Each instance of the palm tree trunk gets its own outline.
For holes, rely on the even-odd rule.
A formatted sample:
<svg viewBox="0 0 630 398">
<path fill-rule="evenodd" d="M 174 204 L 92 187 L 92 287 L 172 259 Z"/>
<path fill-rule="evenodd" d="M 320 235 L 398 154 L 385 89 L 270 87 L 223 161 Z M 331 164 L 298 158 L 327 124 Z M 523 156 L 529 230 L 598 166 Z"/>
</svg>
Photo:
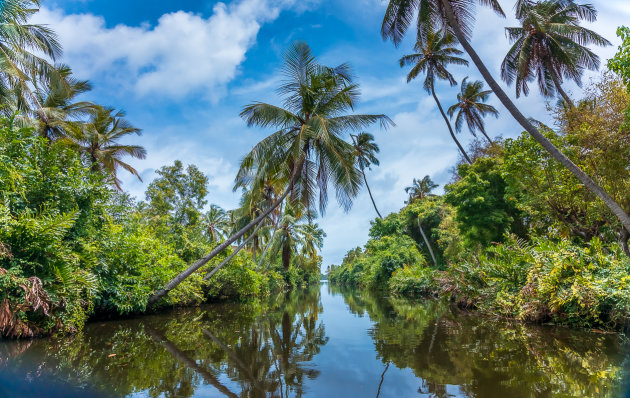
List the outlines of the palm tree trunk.
<svg viewBox="0 0 630 398">
<path fill-rule="evenodd" d="M 434 263 L 437 268 L 438 264 L 435 256 L 429 241 L 423 229 L 420 221 L 420 217 L 418 217 L 418 221 L 417 219 L 419 229 L 423 238 Z"/>
<path fill-rule="evenodd" d="M 450 0 L 441 0 L 449 23 L 455 35 L 478 69 L 488 84 L 502 103 L 519 124 L 537 141 L 550 153 L 552 157 L 558 161 L 570 171 L 593 193 L 600 198 L 619 220 L 626 230 L 630 231 L 630 217 L 612 197 L 603 189 L 589 176 L 576 165 L 548 140 L 544 135 L 540 133 L 524 115 L 518 109 L 495 80 L 468 41 L 457 24 L 453 11 L 450 4 Z"/>
<path fill-rule="evenodd" d="M 246 232 L 259 223 L 271 213 L 276 208 L 281 204 L 291 191 L 294 182 L 297 178 L 297 173 L 294 177 L 292 182 L 282 196 L 261 214 L 232 236 L 219 245 L 208 254 L 187 268 L 166 284 L 163 288 L 159 290 L 150 297 L 148 301 L 147 307 L 149 307 L 167 294 L 189 276 L 225 249 L 234 242 L 243 236 Z"/>
<path fill-rule="evenodd" d="M 361 170 L 364 180 L 365 184 L 367 189 L 374 208 L 379 218 L 381 219 L 383 218 L 376 206 L 375 202 L 368 184 L 364 170 L 363 166 L 362 168 L 361 166 Z"/>
<path fill-rule="evenodd" d="M 450 123 L 435 93 L 434 86 L 431 82 L 431 93 L 440 111 L 449 130 L 450 134 L 452 138 L 455 142 L 466 161 L 470 164 L 472 164 L 471 160 L 460 143 L 457 139 L 454 133 Z"/>
<path fill-rule="evenodd" d="M 564 91 L 558 78 L 555 74 L 552 73 L 552 79 L 554 82 L 557 91 L 562 97 L 567 104 L 571 109 L 575 108 L 574 102 L 572 100 L 565 91 Z"/>
<path fill-rule="evenodd" d="M 485 128 L 481 127 L 480 130 L 481 132 L 491 145 L 492 144 L 494 143 L 490 138 L 485 131 Z"/>
<path fill-rule="evenodd" d="M 224 260 L 211 271 L 204 276 L 203 280 L 208 280 L 217 272 L 224 266 L 227 264 L 251 241 L 260 228 L 262 224 L 259 223 L 253 233 L 244 241 Z"/>
</svg>

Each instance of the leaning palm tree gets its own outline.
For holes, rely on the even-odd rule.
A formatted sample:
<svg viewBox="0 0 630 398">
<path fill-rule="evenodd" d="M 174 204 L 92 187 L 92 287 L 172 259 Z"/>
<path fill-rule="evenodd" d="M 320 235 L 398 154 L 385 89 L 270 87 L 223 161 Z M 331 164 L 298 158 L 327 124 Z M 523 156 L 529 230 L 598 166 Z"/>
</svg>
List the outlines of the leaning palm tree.
<svg viewBox="0 0 630 398">
<path fill-rule="evenodd" d="M 414 178 L 411 186 L 405 188 L 405 192 L 409 195 L 409 199 L 407 203 L 411 204 L 413 201 L 422 200 L 430 196 L 435 196 L 430 193 L 440 185 L 433 182 L 431 178 L 427 175 L 421 181 Z M 420 215 L 418 215 L 417 222 L 419 230 L 436 267 L 438 266 L 437 260 L 427 236 L 425 233 L 420 219 Z"/>
<path fill-rule="evenodd" d="M 492 142 L 485 130 L 485 125 L 483 118 L 489 114 L 498 118 L 499 114 L 495 107 L 485 104 L 492 92 L 491 90 L 483 90 L 483 82 L 479 81 L 468 83 L 466 77 L 462 82 L 460 91 L 457 95 L 458 102 L 450 107 L 447 112 L 451 119 L 457 110 L 457 114 L 455 124 L 457 132 L 461 132 L 463 126 L 463 122 L 466 121 L 470 133 L 476 138 L 476 130 L 478 129 L 491 144 Z"/>
<path fill-rule="evenodd" d="M 121 190 L 121 182 L 118 178 L 117 173 L 118 169 L 122 168 L 130 172 L 141 180 L 139 173 L 130 165 L 122 159 L 127 156 L 142 159 L 146 158 L 146 150 L 141 146 L 120 144 L 119 140 L 130 134 L 140 134 L 141 130 L 132 126 L 124 117 L 124 112 L 104 107 L 96 107 L 90 120 L 73 129 L 69 138 L 63 140 L 86 155 L 93 171 L 102 173 L 111 176 L 116 187 Z"/>
<path fill-rule="evenodd" d="M 567 0 L 521 1 L 517 3 L 517 18 L 522 26 L 505 28 L 508 38 L 514 44 L 506 55 L 501 67 L 501 78 L 509 84 L 516 82 L 516 96 L 519 97 L 521 93 L 527 95 L 529 91 L 528 83 L 537 79 L 540 93 L 547 97 L 553 97 L 557 92 L 569 106 L 573 107 L 573 102 L 561 86 L 564 78 L 572 80 L 580 86 L 584 69 L 597 70 L 600 64 L 599 57 L 585 46 L 591 44 L 602 46 L 610 45 L 610 42 L 595 32 L 580 26 L 581 19 L 592 23 L 597 17 L 597 12 L 591 4 L 580 5 Z"/>
<path fill-rule="evenodd" d="M 245 106 L 241 114 L 248 126 L 272 127 L 275 131 L 257 144 L 244 158 L 236 178 L 236 187 L 241 187 L 245 181 L 250 190 L 259 190 L 269 177 L 286 181 L 285 190 L 260 214 L 204 257 L 187 268 L 149 298 L 149 305 L 157 301 L 189 276 L 263 220 L 289 197 L 290 202 L 299 202 L 308 210 L 312 210 L 318 203 L 320 214 L 325 211 L 328 199 L 328 189 L 331 185 L 335 190 L 337 201 L 344 210 L 349 210 L 361 184 L 361 175 L 354 161 L 354 148 L 344 140 L 347 134 L 360 131 L 377 123 L 385 128 L 394 123 L 386 116 L 381 114 L 376 115 L 350 114 L 359 99 L 359 87 L 353 81 L 352 70 L 346 63 L 333 68 L 321 65 L 305 43 L 297 42 L 285 53 L 283 72 L 285 79 L 277 91 L 284 98 L 282 106 L 258 102 Z"/>
<path fill-rule="evenodd" d="M 90 102 L 82 101 L 74 102 L 77 96 L 91 90 L 90 82 L 83 80 L 78 80 L 72 77 L 71 69 L 65 65 L 59 65 L 48 79 L 43 88 L 36 84 L 34 95 L 39 106 L 32 111 L 39 135 L 51 141 L 67 136 L 69 130 L 94 110 L 95 105 Z"/>
<path fill-rule="evenodd" d="M 61 55 L 61 47 L 54 32 L 49 28 L 45 26 L 30 24 L 28 22 L 32 15 L 38 11 L 39 0 L 3 0 L 0 4 L 0 104 L 11 104 L 11 111 L 19 110 L 24 111 L 30 110 L 34 102 L 37 107 L 37 101 L 33 94 L 32 85 L 36 80 L 50 76 L 54 68 L 44 56 L 53 61 Z"/>
<path fill-rule="evenodd" d="M 384 39 L 392 39 L 395 45 L 399 45 L 411 23 L 417 17 L 418 34 L 422 36 L 439 28 L 453 33 L 469 56 L 487 83 L 501 102 L 520 125 L 556 160 L 573 173 L 584 186 L 600 198 L 619 220 L 626 230 L 630 231 L 630 217 L 616 201 L 589 176 L 576 165 L 543 135 L 528 118 L 524 116 L 503 90 L 494 78 L 469 42 L 474 22 L 475 8 L 477 3 L 491 7 L 499 16 L 505 16 L 497 0 L 390 0 L 382 25 L 382 35 Z M 525 0 L 521 0 L 518 4 L 523 4 Z"/>
<path fill-rule="evenodd" d="M 423 86 L 426 91 L 432 95 L 447 126 L 450 134 L 466 161 L 471 164 L 471 160 L 456 137 L 448 119 L 435 92 L 435 79 L 447 80 L 452 87 L 457 84 L 453 76 L 447 69 L 448 64 L 463 65 L 468 65 L 469 62 L 457 56 L 463 53 L 454 47 L 456 40 L 454 36 L 448 33 L 438 31 L 425 33 L 427 35 L 419 36 L 414 48 L 416 53 L 404 56 L 400 60 L 400 66 L 412 65 L 412 68 L 408 74 L 407 79 L 407 83 L 414 79 L 421 73 L 425 73 L 425 78 Z"/>
<path fill-rule="evenodd" d="M 369 169 L 371 165 L 379 165 L 379 161 L 376 156 L 376 155 L 380 150 L 378 146 L 374 141 L 374 135 L 363 132 L 357 135 L 351 135 L 355 152 L 355 156 L 363 177 L 364 182 L 373 205 L 378 217 L 382 219 L 382 216 L 376 206 L 373 196 L 369 187 L 365 173 L 365 168 Z"/>
</svg>

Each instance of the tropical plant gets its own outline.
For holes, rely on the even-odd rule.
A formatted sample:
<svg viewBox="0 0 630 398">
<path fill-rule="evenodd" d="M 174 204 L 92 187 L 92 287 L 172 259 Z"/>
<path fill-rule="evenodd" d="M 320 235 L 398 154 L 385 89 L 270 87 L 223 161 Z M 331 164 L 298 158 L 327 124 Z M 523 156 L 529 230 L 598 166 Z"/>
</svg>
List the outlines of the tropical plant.
<svg viewBox="0 0 630 398">
<path fill-rule="evenodd" d="M 67 141 L 73 147 L 85 154 L 91 165 L 93 171 L 102 173 L 111 176 L 116 187 L 121 190 L 121 182 L 118 178 L 117 172 L 119 168 L 123 168 L 142 180 L 138 172 L 129 164 L 122 160 L 126 155 L 143 160 L 146 156 L 146 150 L 141 146 L 120 144 L 118 140 L 130 134 L 140 135 L 141 130 L 131 125 L 128 121 L 124 119 L 125 113 L 108 107 L 95 107 L 89 121 L 75 126 Z"/>
<path fill-rule="evenodd" d="M 51 141 L 68 136 L 69 129 L 80 128 L 81 119 L 93 112 L 95 106 L 93 103 L 84 101 L 74 102 L 75 97 L 92 89 L 89 81 L 73 79 L 71 70 L 68 66 L 60 65 L 49 76 L 43 87 L 37 86 L 34 95 L 39 105 L 32 113 L 37 125 L 37 130 L 40 135 Z"/>
<path fill-rule="evenodd" d="M 405 188 L 405 192 L 409 195 L 409 199 L 407 203 L 411 204 L 413 201 L 418 200 L 424 199 L 425 197 L 430 196 L 432 191 L 440 185 L 433 182 L 430 176 L 426 175 L 423 179 L 413 179 L 412 185 Z"/>
<path fill-rule="evenodd" d="M 610 42 L 595 32 L 578 25 L 582 19 L 592 23 L 597 17 L 597 12 L 591 4 L 580 5 L 568 0 L 545 0 L 541 1 L 521 0 L 517 4 L 517 18 L 522 26 L 505 28 L 508 38 L 513 45 L 508 52 L 501 66 L 501 78 L 509 84 L 516 82 L 516 96 L 520 97 L 521 92 L 526 95 L 530 92 L 527 84 L 537 78 L 540 93 L 547 97 L 553 97 L 557 92 L 571 108 L 575 104 L 563 89 L 562 84 L 565 78 L 572 80 L 581 86 L 581 78 L 585 69 L 597 70 L 600 64 L 599 57 L 585 46 L 591 44 L 602 46 L 610 45 Z"/>
<path fill-rule="evenodd" d="M 38 11 L 39 0 L 3 0 L 0 6 L 0 99 L 4 104 L 11 103 L 14 109 L 9 111 L 20 110 L 29 110 L 33 102 L 38 102 L 32 91 L 32 84 L 38 79 L 51 75 L 53 67 L 42 55 L 53 60 L 61 55 L 61 47 L 54 32 L 48 27 L 29 23 L 30 17 Z M 37 109 L 42 106 L 34 104 Z"/>
<path fill-rule="evenodd" d="M 370 169 L 370 165 L 379 165 L 379 161 L 376 155 L 380 150 L 378 146 L 374 141 L 374 135 L 363 132 L 357 135 L 351 135 L 355 151 L 355 155 L 371 200 L 375 210 L 379 218 L 383 218 L 378 210 L 374 200 L 373 196 L 369 187 L 365 173 L 366 168 Z"/>
<path fill-rule="evenodd" d="M 540 132 L 528 118 L 524 116 L 503 90 L 491 74 L 469 42 L 472 32 L 474 20 L 476 0 L 390 0 L 382 25 L 382 35 L 384 39 L 392 39 L 395 45 L 399 45 L 412 21 L 417 15 L 418 29 L 418 34 L 422 36 L 438 27 L 453 33 L 468 54 L 486 82 L 501 102 L 520 125 L 550 153 L 554 159 L 570 170 L 588 189 L 601 199 L 626 229 L 630 232 L 630 217 L 614 199 L 588 175 L 557 148 Z M 497 0 L 477 0 L 480 4 L 490 6 L 499 16 L 505 16 Z"/>
<path fill-rule="evenodd" d="M 205 214 L 203 220 L 206 226 L 206 233 L 211 237 L 212 242 L 216 242 L 223 238 L 225 234 L 228 223 L 228 219 L 227 214 L 224 209 L 217 205 L 211 204 L 209 210 Z"/>
<path fill-rule="evenodd" d="M 419 36 L 414 48 L 416 53 L 404 56 L 399 61 L 401 67 L 408 65 L 413 65 L 407 77 L 407 82 L 409 82 L 417 77 L 420 73 L 424 73 L 426 77 L 423 84 L 424 89 L 432 95 L 447 126 L 450 134 L 466 161 L 471 164 L 471 160 L 455 135 L 447 117 L 435 92 L 435 79 L 447 80 L 452 87 L 457 84 L 453 76 L 447 69 L 448 64 L 463 65 L 468 65 L 468 61 L 457 56 L 463 53 L 454 47 L 456 40 L 454 36 L 448 33 L 438 31 L 425 33 L 426 35 Z"/>
<path fill-rule="evenodd" d="M 462 131 L 463 123 L 465 120 L 469 130 L 475 138 L 478 129 L 491 144 L 492 142 L 485 130 L 484 117 L 489 114 L 498 118 L 498 112 L 495 107 L 485 104 L 492 92 L 491 90 L 483 90 L 483 82 L 479 81 L 468 83 L 466 77 L 461 84 L 461 89 L 457 96 L 458 102 L 450 107 L 447 112 L 451 119 L 457 111 L 455 126 L 458 133 Z"/>
<path fill-rule="evenodd" d="M 347 114 L 354 108 L 359 96 L 359 87 L 353 81 L 351 68 L 346 63 L 333 68 L 320 65 L 307 43 L 297 42 L 285 53 L 283 72 L 285 79 L 277 92 L 284 97 L 284 107 L 258 102 L 245 106 L 241 114 L 248 126 L 273 127 L 277 130 L 257 144 L 243 160 L 236 179 L 236 186 L 240 188 L 246 180 L 251 190 L 259 190 L 271 176 L 288 182 L 285 191 L 259 215 L 224 242 L 172 280 L 150 298 L 150 303 L 157 301 L 190 275 L 264 219 L 290 195 L 291 202 L 301 202 L 309 212 L 317 201 L 319 205 L 319 212 L 324 213 L 327 203 L 328 185 L 334 186 L 337 200 L 344 210 L 348 210 L 360 187 L 360 173 L 354 161 L 354 148 L 343 139 L 346 134 L 359 131 L 376 123 L 385 128 L 394 123 L 385 115 Z M 318 200 L 314 199 L 318 191 Z"/>
</svg>

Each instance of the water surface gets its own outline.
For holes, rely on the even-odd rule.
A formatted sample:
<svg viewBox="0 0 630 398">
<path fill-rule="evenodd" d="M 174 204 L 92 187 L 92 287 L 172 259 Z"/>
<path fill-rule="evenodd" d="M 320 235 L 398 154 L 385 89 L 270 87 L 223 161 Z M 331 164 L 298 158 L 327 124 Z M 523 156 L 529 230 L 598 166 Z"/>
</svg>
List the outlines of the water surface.
<svg viewBox="0 0 630 398">
<path fill-rule="evenodd" d="M 181 309 L 135 319 L 90 323 L 82 334 L 71 337 L 0 343 L 0 397 L 46 396 L 63 397 L 83 396 L 98 397 L 389 397 L 625 397 L 630 349 L 624 336 L 541 326 L 536 327 L 494 320 L 460 312 L 447 304 L 434 301 L 412 302 L 322 284 L 311 289 L 271 298 L 268 303 L 216 304 L 190 309 Z"/>
</svg>

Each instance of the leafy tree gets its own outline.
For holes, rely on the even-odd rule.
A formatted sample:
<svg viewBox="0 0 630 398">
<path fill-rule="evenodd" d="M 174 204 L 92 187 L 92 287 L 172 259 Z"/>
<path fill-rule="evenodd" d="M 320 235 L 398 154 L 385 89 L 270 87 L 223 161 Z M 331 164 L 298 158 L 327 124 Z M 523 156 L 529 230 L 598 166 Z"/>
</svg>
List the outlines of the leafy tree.
<svg viewBox="0 0 630 398">
<path fill-rule="evenodd" d="M 458 171 L 461 178 L 456 182 L 446 186 L 445 201 L 456 209 L 456 219 L 460 226 L 460 230 L 472 246 L 479 244 L 485 247 L 492 242 L 502 242 L 504 233 L 519 229 L 512 227 L 521 221 L 514 199 L 506 198 L 506 184 L 497 160 L 492 158 L 479 158 L 471 165 L 464 164 L 459 166 Z"/>
<path fill-rule="evenodd" d="M 472 32 L 475 12 L 474 8 L 477 2 L 472 0 L 390 0 L 384 17 L 381 31 L 384 39 L 392 39 L 395 45 L 399 45 L 410 24 L 417 17 L 418 33 L 420 37 L 425 36 L 429 32 L 433 32 L 438 28 L 452 32 L 468 54 L 486 82 L 495 93 L 501 102 L 520 125 L 555 159 L 568 169 L 592 192 L 605 203 L 610 210 L 619 220 L 626 230 L 630 231 L 630 217 L 614 199 L 586 173 L 576 165 L 547 139 L 520 111 L 509 98 L 491 74 L 469 42 Z M 490 6 L 499 16 L 505 16 L 497 0 L 479 0 L 480 4 Z"/>
<path fill-rule="evenodd" d="M 414 79 L 422 72 L 426 75 L 423 86 L 426 91 L 433 96 L 439 110 L 443 117 L 452 138 L 467 162 L 471 163 L 470 159 L 456 137 L 448 119 L 435 93 L 435 79 L 447 80 L 451 86 L 457 85 L 453 76 L 447 69 L 448 64 L 463 65 L 468 65 L 469 62 L 457 56 L 463 53 L 454 47 L 456 43 L 455 37 L 450 34 L 438 31 L 426 33 L 426 36 L 419 36 L 414 48 L 416 53 L 404 56 L 400 60 L 400 66 L 413 65 L 407 77 L 407 83 Z"/>
<path fill-rule="evenodd" d="M 373 197 L 366 178 L 365 171 L 366 168 L 370 169 L 370 165 L 379 165 L 379 161 L 376 155 L 380 150 L 378 146 L 374 141 L 374 135 L 363 132 L 357 135 L 352 135 L 356 158 L 360 168 L 369 195 L 375 210 L 379 218 L 383 218 L 378 210 Z"/>
<path fill-rule="evenodd" d="M 206 231 L 210 238 L 212 242 L 216 242 L 223 238 L 229 223 L 228 216 L 224 209 L 217 205 L 211 203 L 209 210 L 205 213 L 203 217 L 203 221 L 206 226 Z"/>
<path fill-rule="evenodd" d="M 244 158 L 236 179 L 236 186 L 240 188 L 246 180 L 252 190 L 258 190 L 270 176 L 288 182 L 285 191 L 268 208 L 231 237 L 175 278 L 149 300 L 153 303 L 264 219 L 282 203 L 287 196 L 291 195 L 291 201 L 301 203 L 309 210 L 313 209 L 316 201 L 314 192 L 319 191 L 319 209 L 323 214 L 327 204 L 329 184 L 334 187 L 339 204 L 346 210 L 350 208 L 353 199 L 358 193 L 360 185 L 360 173 L 354 161 L 354 148 L 342 138 L 346 134 L 359 131 L 379 122 L 383 128 L 392 123 L 386 115 L 366 115 L 348 114 L 356 104 L 359 95 L 358 86 L 352 79 L 351 69 L 346 63 L 333 68 L 320 65 L 306 43 L 297 42 L 285 53 L 283 72 L 285 80 L 277 92 L 284 96 L 284 107 L 258 102 L 245 106 L 241 114 L 248 126 L 273 127 L 277 130 L 257 144 Z"/>
<path fill-rule="evenodd" d="M 498 118 L 498 112 L 495 107 L 485 104 L 492 92 L 491 90 L 483 90 L 483 83 L 479 81 L 468 83 L 466 77 L 461 84 L 461 89 L 457 96 L 458 102 L 450 107 L 447 112 L 451 119 L 452 119 L 456 111 L 457 113 L 455 124 L 457 132 L 460 133 L 465 120 L 472 135 L 476 138 L 476 130 L 478 129 L 491 144 L 492 142 L 485 130 L 485 125 L 483 119 L 487 114 L 492 115 Z"/>
<path fill-rule="evenodd" d="M 421 200 L 429 196 L 432 196 L 431 192 L 439 186 L 431 180 L 430 176 L 427 175 L 420 180 L 414 178 L 411 186 L 405 188 L 405 192 L 409 195 L 409 200 L 406 202 L 410 204 L 416 200 Z"/>
<path fill-rule="evenodd" d="M 506 28 L 507 36 L 513 44 L 501 65 L 501 77 L 509 84 L 515 81 L 517 98 L 522 93 L 527 95 L 529 91 L 528 83 L 537 78 L 540 93 L 548 97 L 553 97 L 557 91 L 566 103 L 573 107 L 573 102 L 561 85 L 565 78 L 570 79 L 580 85 L 584 69 L 597 70 L 600 64 L 599 57 L 585 46 L 592 44 L 603 46 L 610 45 L 609 41 L 596 33 L 579 25 L 581 20 L 592 22 L 596 20 L 597 12 L 591 4 L 580 5 L 572 1 L 554 0 L 533 1 L 529 0 L 520 0 L 517 4 L 517 18 L 522 26 Z"/>
</svg>

